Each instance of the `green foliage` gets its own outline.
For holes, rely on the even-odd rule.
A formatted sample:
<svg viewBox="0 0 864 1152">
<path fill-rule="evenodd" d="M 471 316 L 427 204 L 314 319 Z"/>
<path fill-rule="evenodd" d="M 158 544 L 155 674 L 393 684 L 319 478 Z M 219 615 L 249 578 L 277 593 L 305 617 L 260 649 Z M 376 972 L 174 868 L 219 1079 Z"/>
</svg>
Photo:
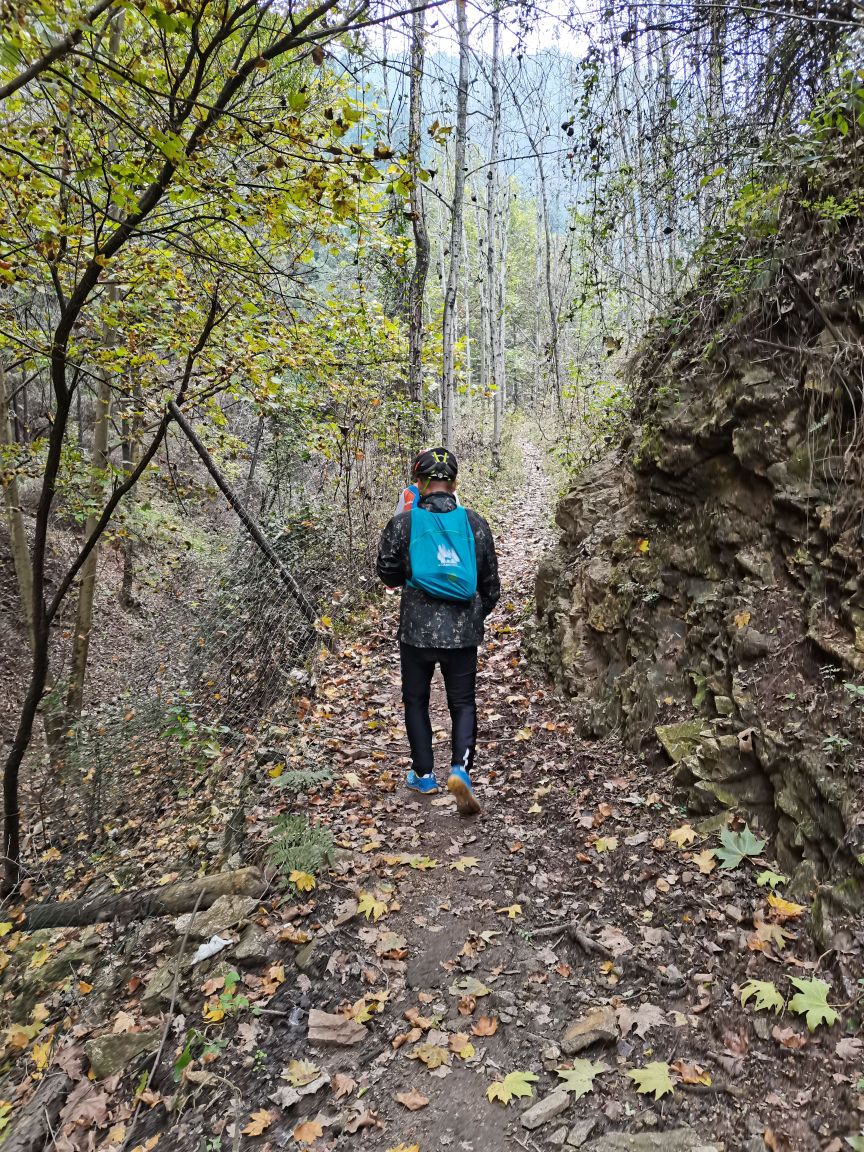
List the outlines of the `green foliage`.
<svg viewBox="0 0 864 1152">
<path fill-rule="evenodd" d="M 748 1000 L 755 998 L 754 1003 L 757 1011 L 772 1010 L 777 1014 L 784 1008 L 784 999 L 772 981 L 760 981 L 750 979 L 741 988 L 741 1000 L 742 1006 L 747 1004 Z"/>
<path fill-rule="evenodd" d="M 791 983 L 799 990 L 789 1001 L 788 1008 L 792 1011 L 805 1016 L 808 1030 L 812 1032 L 822 1021 L 830 1028 L 839 1018 L 837 1013 L 827 1002 L 829 987 L 825 982 L 816 978 L 809 980 L 790 976 Z"/>
<path fill-rule="evenodd" d="M 319 826 L 310 825 L 300 814 L 280 815 L 274 824 L 267 850 L 267 863 L 277 871 L 279 882 L 282 887 L 288 888 L 290 873 L 296 871 L 315 874 L 333 860 L 334 844 L 331 836 L 327 830 Z"/>
<path fill-rule="evenodd" d="M 747 824 L 740 832 L 734 832 L 728 828 L 721 829 L 720 836 L 721 847 L 715 850 L 721 861 L 721 867 L 727 870 L 737 868 L 744 859 L 757 856 L 762 852 L 766 844 L 766 840 L 755 837 Z"/>
<path fill-rule="evenodd" d="M 313 769 L 292 769 L 284 771 L 272 781 L 274 787 L 295 795 L 317 788 L 321 785 L 328 783 L 332 780 L 332 773 L 326 769 Z"/>
</svg>

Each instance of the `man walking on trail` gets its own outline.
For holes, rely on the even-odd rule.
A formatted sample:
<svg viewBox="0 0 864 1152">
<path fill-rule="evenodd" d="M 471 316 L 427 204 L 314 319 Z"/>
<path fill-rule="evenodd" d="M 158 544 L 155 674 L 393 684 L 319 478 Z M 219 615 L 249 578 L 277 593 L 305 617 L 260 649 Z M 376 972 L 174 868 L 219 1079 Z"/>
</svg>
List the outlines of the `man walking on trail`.
<svg viewBox="0 0 864 1152">
<path fill-rule="evenodd" d="M 376 572 L 387 587 L 402 587 L 399 632 L 403 704 L 413 766 L 406 776 L 406 787 L 427 795 L 437 792 L 429 710 L 431 683 L 436 664 L 442 669 L 452 726 L 452 756 L 447 788 L 455 797 L 460 815 L 475 815 L 480 809 L 471 781 L 477 732 L 475 693 L 478 645 L 483 641 L 484 622 L 501 595 L 494 541 L 487 522 L 478 514 L 456 504 L 455 489 L 458 466 L 455 456 L 445 448 L 435 448 L 419 454 L 412 471 L 420 495 L 411 510 L 395 515 L 386 526 L 380 540 Z"/>
</svg>

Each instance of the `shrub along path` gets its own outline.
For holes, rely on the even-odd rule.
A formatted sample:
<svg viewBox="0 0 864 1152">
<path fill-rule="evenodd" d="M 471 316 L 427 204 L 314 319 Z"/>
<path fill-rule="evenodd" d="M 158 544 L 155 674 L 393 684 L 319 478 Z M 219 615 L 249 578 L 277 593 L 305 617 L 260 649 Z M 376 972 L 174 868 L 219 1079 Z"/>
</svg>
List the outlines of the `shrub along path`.
<svg viewBox="0 0 864 1152">
<path fill-rule="evenodd" d="M 51 1147 L 365 1150 L 496 1152 L 506 1148 L 839 1150 L 862 1129 L 864 1046 L 853 1036 L 858 1010 L 808 942 L 805 910 L 782 899 L 782 879 L 770 874 L 770 849 L 735 825 L 720 837 L 689 827 L 663 765 L 650 766 L 612 742 L 587 744 L 575 737 L 566 706 L 530 672 L 519 651 L 538 551 L 547 543 L 548 486 L 526 446 L 527 505 L 499 537 L 504 594 L 492 622 L 480 673 L 482 754 L 476 776 L 482 816 L 461 821 L 448 794 L 426 799 L 404 791 L 405 743 L 401 725 L 394 599 L 386 596 L 361 633 L 326 660 L 294 765 L 330 769 L 332 780 L 299 802 L 308 817 L 328 829 L 337 847 L 334 865 L 313 878 L 295 870 L 285 901 L 231 897 L 190 931 L 182 964 L 171 954 L 189 921 L 180 921 L 162 963 L 136 954 L 132 977 L 103 1009 L 109 1032 L 166 1036 L 160 1064 L 138 1107 L 129 1093 L 141 1065 L 127 1058 L 86 1078 L 95 1024 L 84 1025 L 58 1061 L 75 1086 L 55 1126 Z M 191 965 L 191 952 L 214 933 L 230 942 L 219 957 Z M 443 694 L 435 700 L 442 770 L 448 759 Z M 272 813 L 264 804 L 250 815 L 262 843 L 271 835 Z M 60 1075 L 56 1053 L 44 1074 Z"/>
</svg>

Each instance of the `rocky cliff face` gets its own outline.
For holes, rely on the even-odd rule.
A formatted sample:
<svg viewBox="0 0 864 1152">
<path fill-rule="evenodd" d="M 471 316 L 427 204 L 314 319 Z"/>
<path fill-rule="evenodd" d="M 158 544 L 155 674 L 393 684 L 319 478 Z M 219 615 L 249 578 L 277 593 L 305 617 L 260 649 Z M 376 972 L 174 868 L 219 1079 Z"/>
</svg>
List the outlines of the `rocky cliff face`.
<svg viewBox="0 0 864 1152">
<path fill-rule="evenodd" d="M 620 729 L 635 746 L 659 738 L 692 811 L 706 815 L 724 807 L 738 807 L 774 835 L 777 860 L 793 877 L 796 894 L 816 898 L 816 927 L 827 941 L 864 903 L 864 530 L 861 355 L 864 312 L 858 241 L 855 269 L 847 248 L 809 268 L 774 267 L 769 286 L 735 313 L 719 307 L 697 340 L 655 339 L 640 369 L 638 419 L 630 441 L 580 475 L 559 506 L 560 546 L 544 560 L 537 578 L 533 650 L 575 702 L 586 730 L 598 734 Z"/>
</svg>

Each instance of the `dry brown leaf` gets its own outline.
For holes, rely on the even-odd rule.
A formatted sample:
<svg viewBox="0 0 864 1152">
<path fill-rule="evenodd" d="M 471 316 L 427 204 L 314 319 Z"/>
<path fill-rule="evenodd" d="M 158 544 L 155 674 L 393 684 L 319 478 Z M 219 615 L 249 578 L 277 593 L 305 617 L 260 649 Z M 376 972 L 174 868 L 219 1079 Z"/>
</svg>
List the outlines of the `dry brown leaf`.
<svg viewBox="0 0 864 1152">
<path fill-rule="evenodd" d="M 341 1099 L 351 1094 L 356 1086 L 356 1081 L 350 1076 L 344 1073 L 337 1073 L 332 1077 L 331 1084 L 331 1088 L 336 1099 Z"/>
<path fill-rule="evenodd" d="M 498 1021 L 496 1017 L 481 1016 L 476 1019 L 472 1025 L 472 1033 L 476 1036 L 481 1037 L 486 1037 L 494 1035 L 497 1031 L 498 1027 Z"/>
<path fill-rule="evenodd" d="M 476 1008 L 476 998 L 471 995 L 466 995 L 461 998 L 458 1003 L 458 1013 L 463 1016 L 471 1016 Z"/>
<path fill-rule="evenodd" d="M 344 1131 L 353 1134 L 362 1128 L 378 1126 L 382 1126 L 378 1120 L 377 1115 L 372 1111 L 365 1109 L 350 1117 L 344 1124 Z"/>
<path fill-rule="evenodd" d="M 259 1136 L 271 1126 L 276 1118 L 277 1113 L 266 1110 L 260 1110 L 251 1114 L 250 1119 L 247 1125 L 242 1131 L 244 1135 L 255 1136 Z M 319 1136 L 322 1131 L 319 1129 Z"/>
<path fill-rule="evenodd" d="M 807 1037 L 791 1027 L 782 1029 L 778 1026 L 774 1026 L 771 1033 L 772 1037 L 785 1048 L 795 1050 L 801 1049 L 807 1045 Z"/>
<path fill-rule="evenodd" d="M 677 1073 L 684 1084 L 696 1085 L 700 1084 L 707 1087 L 711 1085 L 711 1078 L 710 1074 L 706 1072 L 702 1066 L 679 1059 L 670 1065 L 673 1070 Z"/>
<path fill-rule="evenodd" d="M 429 1100 L 416 1089 L 412 1087 L 409 1091 L 396 1094 L 395 1099 L 406 1108 L 410 1111 L 415 1111 L 421 1109 L 429 1104 Z"/>
<path fill-rule="evenodd" d="M 311 1145 L 319 1138 L 323 1135 L 323 1128 L 321 1124 L 316 1121 L 305 1121 L 298 1125 L 292 1132 L 293 1139 L 298 1143 Z M 248 1129 L 244 1129 L 244 1133 L 248 1133 Z"/>
<path fill-rule="evenodd" d="M 308 1030 L 308 1040 L 318 1043 L 327 1043 L 342 1046 L 350 1046 L 361 1042 L 367 1037 L 367 1031 L 363 1026 L 343 1015 L 327 1013 L 313 1008 L 309 1013 Z"/>
</svg>

